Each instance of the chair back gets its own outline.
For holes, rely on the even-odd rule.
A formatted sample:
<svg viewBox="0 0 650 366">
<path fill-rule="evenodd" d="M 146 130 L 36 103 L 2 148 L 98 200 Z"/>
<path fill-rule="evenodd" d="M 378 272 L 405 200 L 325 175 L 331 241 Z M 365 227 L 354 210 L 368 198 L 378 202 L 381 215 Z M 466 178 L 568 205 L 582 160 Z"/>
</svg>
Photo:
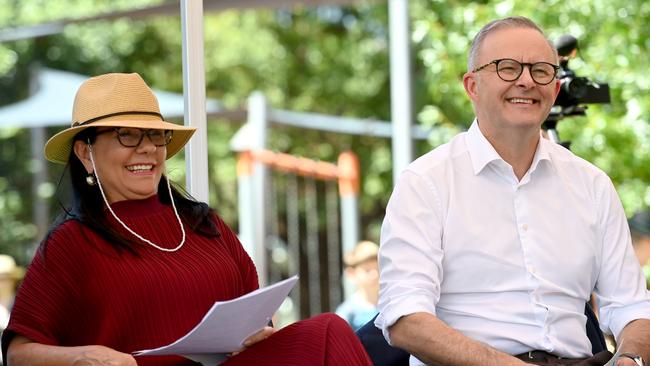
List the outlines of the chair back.
<svg viewBox="0 0 650 366">
<path fill-rule="evenodd" d="M 380 329 L 373 324 L 377 315 L 374 318 L 357 330 L 356 333 L 372 361 L 374 366 L 408 366 L 410 355 L 405 351 L 399 348 L 390 346 L 385 339 Z"/>
</svg>

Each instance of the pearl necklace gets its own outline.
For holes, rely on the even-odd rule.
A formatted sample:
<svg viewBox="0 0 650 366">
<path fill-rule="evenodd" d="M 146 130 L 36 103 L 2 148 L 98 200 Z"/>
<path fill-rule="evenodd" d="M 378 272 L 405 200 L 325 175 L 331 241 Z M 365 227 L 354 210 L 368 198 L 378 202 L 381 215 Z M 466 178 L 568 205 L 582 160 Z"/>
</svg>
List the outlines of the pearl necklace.
<svg viewBox="0 0 650 366">
<path fill-rule="evenodd" d="M 166 252 L 174 252 L 180 249 L 184 245 L 186 238 L 186 234 L 180 217 L 176 208 L 168 178 L 166 178 L 167 186 L 173 210 L 179 224 L 182 233 L 182 237 L 180 243 L 176 247 L 171 249 L 162 247 L 151 241 L 143 237 L 130 228 L 116 215 L 108 202 L 101 183 L 101 180 L 98 174 L 92 152 L 92 148 L 90 143 L 88 143 L 90 158 L 99 189 L 103 199 L 108 209 L 112 215 L 122 226 L 124 228 L 133 235 L 142 241 L 159 250 Z"/>
</svg>

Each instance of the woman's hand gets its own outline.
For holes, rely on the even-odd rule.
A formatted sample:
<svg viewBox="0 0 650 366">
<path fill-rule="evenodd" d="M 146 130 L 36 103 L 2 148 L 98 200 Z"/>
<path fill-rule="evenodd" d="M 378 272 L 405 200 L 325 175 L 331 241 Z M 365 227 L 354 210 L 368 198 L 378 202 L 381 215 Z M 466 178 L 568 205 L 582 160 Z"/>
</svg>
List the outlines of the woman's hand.
<svg viewBox="0 0 650 366">
<path fill-rule="evenodd" d="M 77 356 L 71 366 L 137 366 L 137 363 L 132 355 L 120 352 L 104 346 L 93 345 L 91 346 L 75 347 L 78 351 Z"/>
<path fill-rule="evenodd" d="M 245 340 L 243 344 L 244 346 L 243 348 L 230 354 L 231 357 L 236 355 L 243 351 L 254 344 L 259 342 L 267 338 L 277 331 L 275 330 L 277 329 L 267 326 L 262 329 Z"/>
<path fill-rule="evenodd" d="M 9 365 L 16 366 L 28 365 L 35 366 L 113 366 L 137 366 L 135 359 L 129 354 L 123 353 L 107 347 L 98 345 L 71 347 L 54 346 L 46 345 L 34 342 L 18 334 L 9 344 L 7 357 Z"/>
</svg>

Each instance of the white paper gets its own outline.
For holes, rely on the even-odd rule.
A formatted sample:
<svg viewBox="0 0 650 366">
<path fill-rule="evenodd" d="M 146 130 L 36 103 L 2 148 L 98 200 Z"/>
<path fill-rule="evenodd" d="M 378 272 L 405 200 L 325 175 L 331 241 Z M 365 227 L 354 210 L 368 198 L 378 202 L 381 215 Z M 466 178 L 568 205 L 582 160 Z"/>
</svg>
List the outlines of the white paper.
<svg viewBox="0 0 650 366">
<path fill-rule="evenodd" d="M 226 355 L 242 348 L 245 340 L 250 336 L 267 326 L 272 316 L 278 309 L 297 281 L 299 276 L 294 276 L 275 284 L 252 292 L 232 300 L 219 302 L 215 302 L 199 324 L 184 336 L 169 345 L 153 349 L 137 351 L 133 353 L 134 356 L 157 355 L 181 355 L 205 365 L 218 365 L 226 359 Z"/>
</svg>

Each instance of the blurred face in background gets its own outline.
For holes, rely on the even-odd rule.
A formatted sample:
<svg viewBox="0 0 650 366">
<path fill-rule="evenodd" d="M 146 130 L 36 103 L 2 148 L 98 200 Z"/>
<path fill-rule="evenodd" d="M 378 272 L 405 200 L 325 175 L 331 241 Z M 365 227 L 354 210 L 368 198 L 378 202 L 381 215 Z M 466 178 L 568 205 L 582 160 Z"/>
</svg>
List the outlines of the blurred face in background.
<svg viewBox="0 0 650 366">
<path fill-rule="evenodd" d="M 379 284 L 379 276 L 378 263 L 376 259 L 369 259 L 358 264 L 352 267 L 348 267 L 346 271 L 349 277 L 357 288 L 362 290 L 369 294 L 375 295 L 378 294 Z"/>
</svg>

